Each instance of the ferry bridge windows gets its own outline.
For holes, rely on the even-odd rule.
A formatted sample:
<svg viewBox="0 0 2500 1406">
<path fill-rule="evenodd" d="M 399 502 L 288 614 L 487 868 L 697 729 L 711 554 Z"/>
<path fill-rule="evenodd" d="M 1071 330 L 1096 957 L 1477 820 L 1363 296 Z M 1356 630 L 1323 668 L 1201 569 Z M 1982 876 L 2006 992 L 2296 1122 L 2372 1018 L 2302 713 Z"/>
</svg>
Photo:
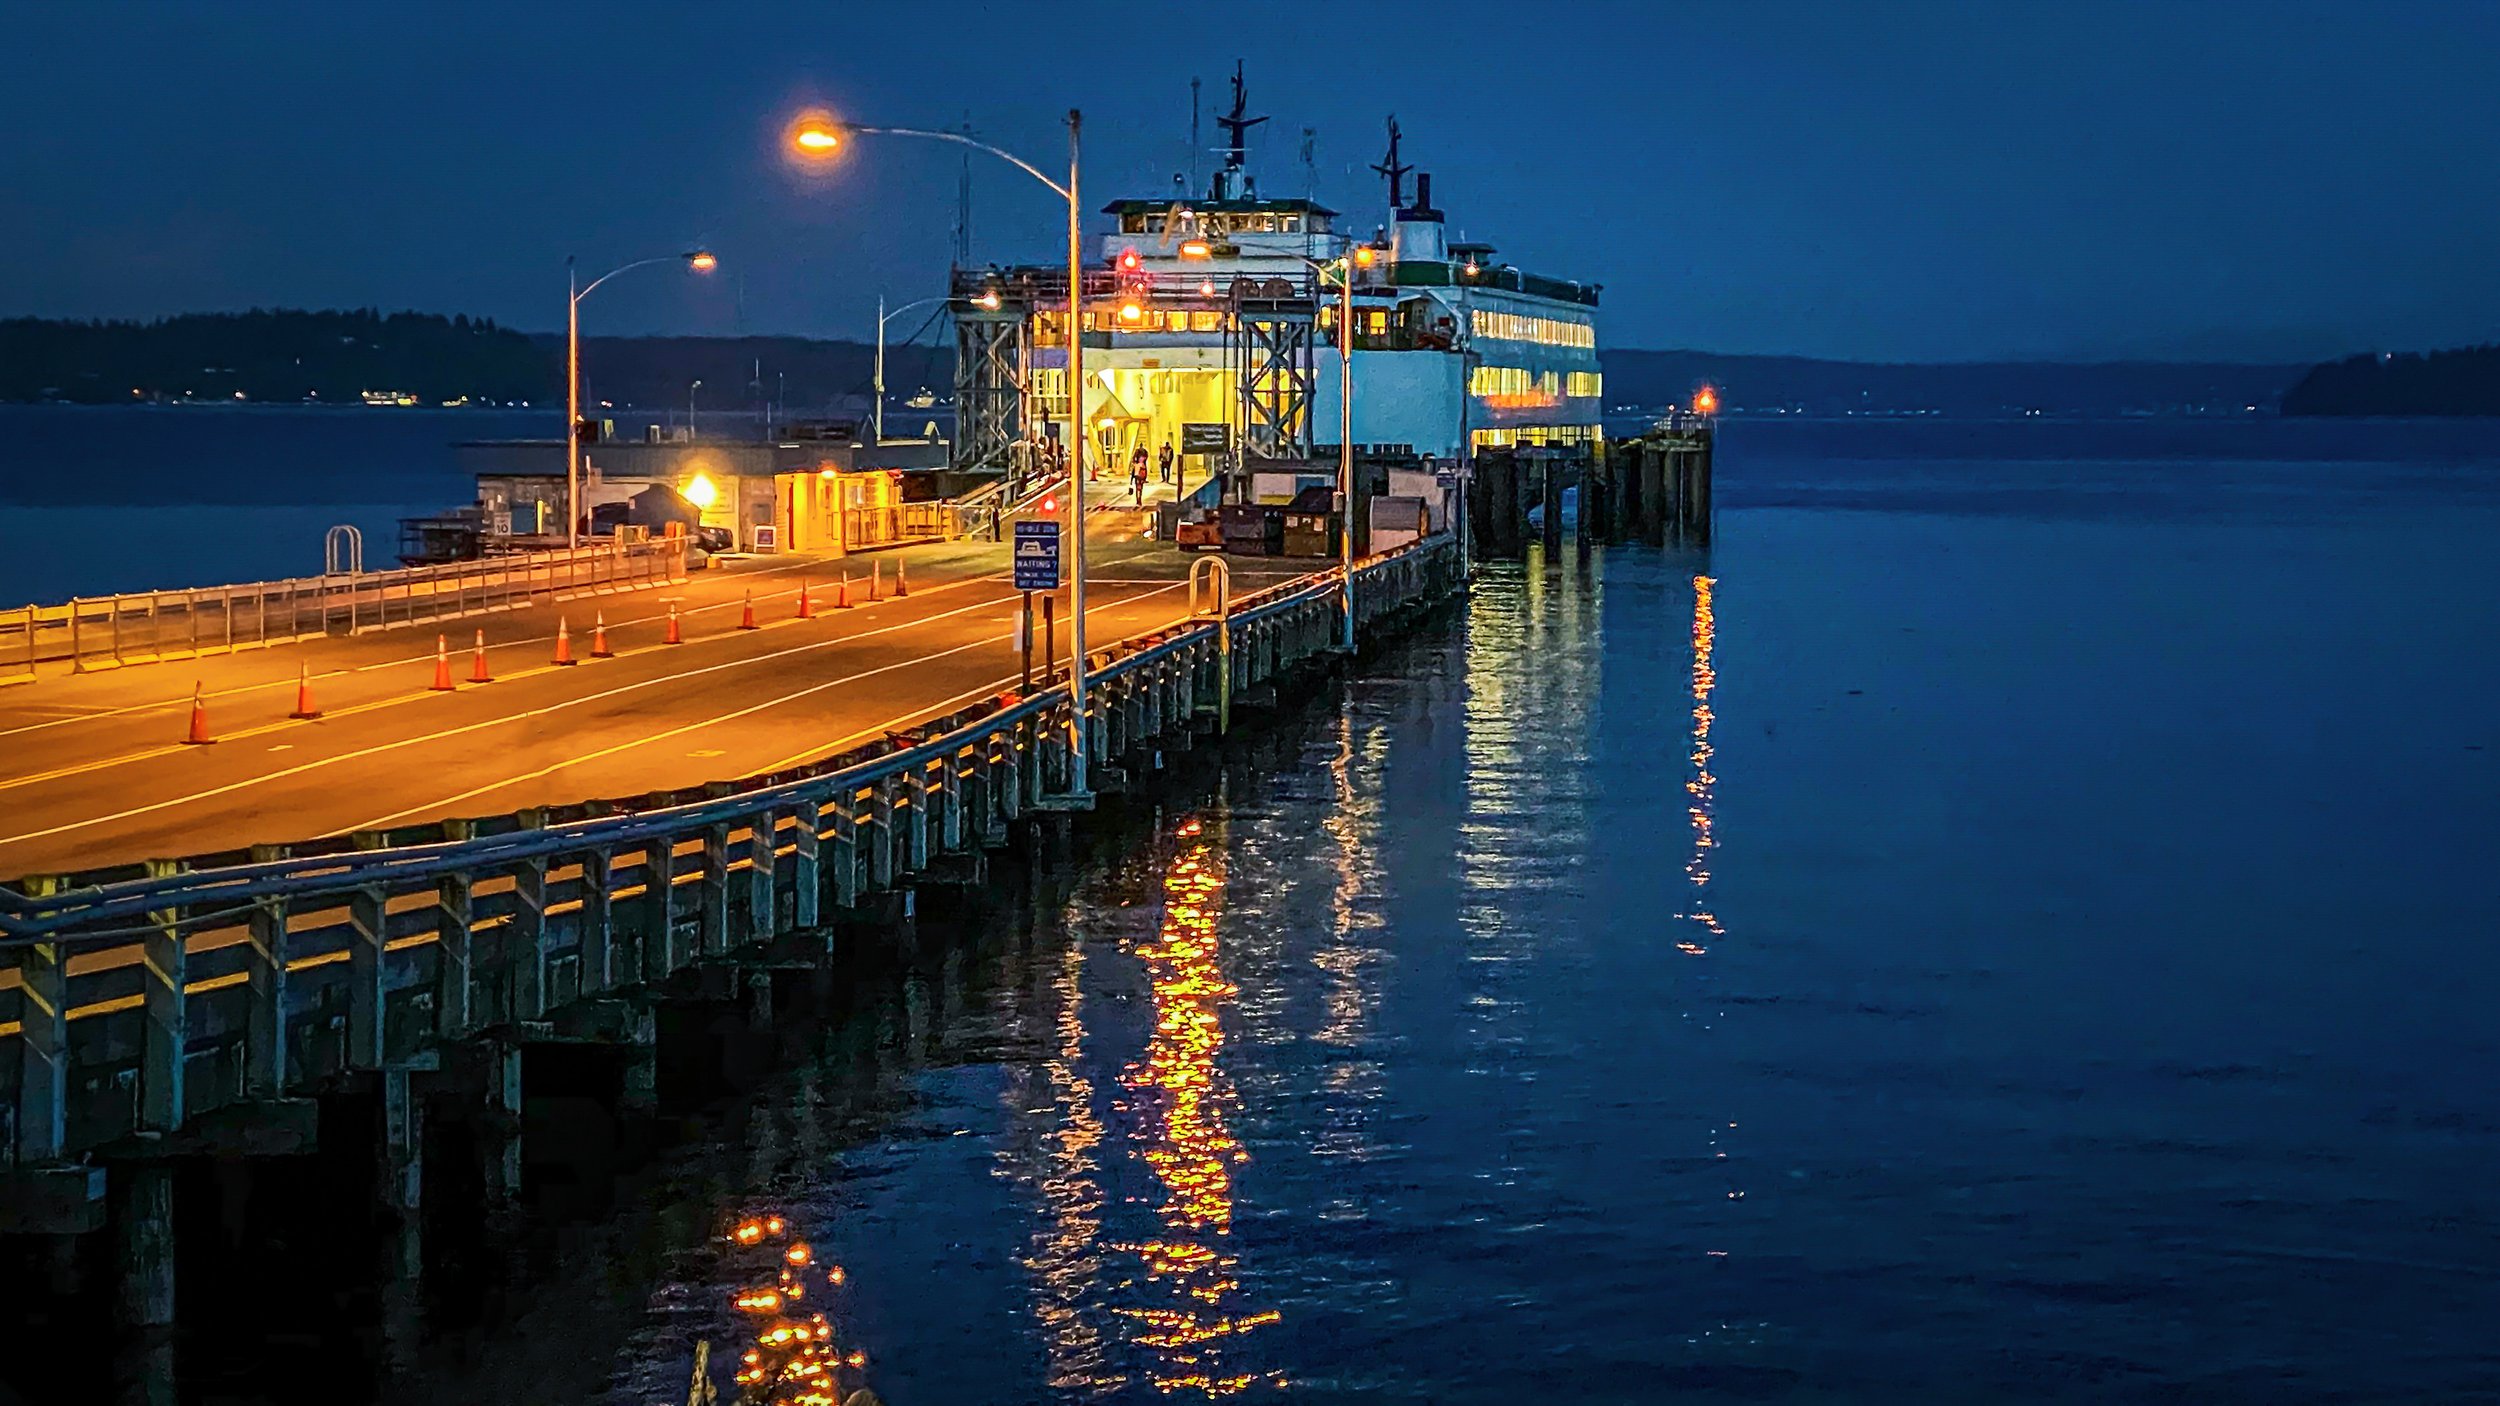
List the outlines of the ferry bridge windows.
<svg viewBox="0 0 2500 1406">
<path fill-rule="evenodd" d="M 1592 349 L 1595 345 L 1594 327 L 1589 323 L 1563 319 L 1474 308 L 1470 310 L 1472 333 L 1477 338 Z"/>
</svg>

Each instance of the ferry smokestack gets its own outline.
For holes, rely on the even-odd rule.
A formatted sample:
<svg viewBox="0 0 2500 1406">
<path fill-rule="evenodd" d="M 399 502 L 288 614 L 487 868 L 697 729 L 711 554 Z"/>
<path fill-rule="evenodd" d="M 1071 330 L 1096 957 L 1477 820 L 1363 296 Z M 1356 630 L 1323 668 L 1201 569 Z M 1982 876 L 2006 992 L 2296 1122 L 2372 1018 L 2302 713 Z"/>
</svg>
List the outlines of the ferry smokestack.
<svg viewBox="0 0 2500 1406">
<path fill-rule="evenodd" d="M 1395 212 L 1393 222 L 1392 257 L 1399 262 L 1440 263 L 1448 260 L 1446 236 L 1441 213 L 1432 207 L 1430 199 L 1430 176 L 1425 173 L 1417 175 L 1415 203 Z"/>
</svg>

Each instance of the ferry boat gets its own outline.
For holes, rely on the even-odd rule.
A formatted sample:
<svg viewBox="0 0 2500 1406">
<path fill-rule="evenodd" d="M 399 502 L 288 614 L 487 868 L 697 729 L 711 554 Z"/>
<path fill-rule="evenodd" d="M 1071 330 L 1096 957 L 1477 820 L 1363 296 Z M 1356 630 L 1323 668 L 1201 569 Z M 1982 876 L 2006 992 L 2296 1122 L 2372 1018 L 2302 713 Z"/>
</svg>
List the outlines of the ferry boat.
<svg viewBox="0 0 2500 1406">
<path fill-rule="evenodd" d="M 1262 195 L 1248 165 L 1248 134 L 1267 118 L 1248 115 L 1243 75 L 1237 65 L 1220 167 L 1202 192 L 1128 198 L 1101 207 L 1111 221 L 1076 299 L 1077 333 L 1084 338 L 1083 419 L 1096 465 L 1123 466 L 1140 446 L 1157 462 L 1166 443 L 1184 456 L 1185 483 L 1214 479 L 1228 501 L 1249 501 L 1252 477 L 1265 470 L 1333 468 L 1340 432 L 1340 270 L 1352 266 L 1352 438 L 1365 458 L 1447 469 L 1487 447 L 1547 445 L 1583 453 L 1600 439 L 1603 386 L 1597 347 L 1598 285 L 1540 276 L 1499 260 L 1493 244 L 1450 237 L 1448 216 L 1434 204 L 1431 177 L 1402 160 L 1399 126 L 1390 118 L 1380 218 L 1346 214 L 1306 197 Z M 1068 278 L 1063 264 L 956 269 L 950 291 L 958 330 L 956 468 L 1021 475 L 1067 415 Z"/>
</svg>

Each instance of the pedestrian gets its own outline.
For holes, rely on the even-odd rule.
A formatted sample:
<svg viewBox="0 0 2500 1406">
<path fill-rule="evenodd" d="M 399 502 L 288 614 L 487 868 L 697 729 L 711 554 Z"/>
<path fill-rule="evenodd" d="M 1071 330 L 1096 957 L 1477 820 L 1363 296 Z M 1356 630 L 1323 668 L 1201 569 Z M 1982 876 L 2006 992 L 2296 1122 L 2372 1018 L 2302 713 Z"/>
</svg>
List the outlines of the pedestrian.
<svg viewBox="0 0 2500 1406">
<path fill-rule="evenodd" d="M 1174 474 L 1175 451 L 1172 441 L 1167 437 L 1159 453 L 1159 465 L 1161 482 L 1172 485 L 1175 481 Z"/>
<path fill-rule="evenodd" d="M 1148 453 L 1142 441 L 1134 449 L 1131 456 L 1131 474 L 1134 500 L 1136 505 L 1142 507 L 1143 495 L 1148 475 Z"/>
</svg>

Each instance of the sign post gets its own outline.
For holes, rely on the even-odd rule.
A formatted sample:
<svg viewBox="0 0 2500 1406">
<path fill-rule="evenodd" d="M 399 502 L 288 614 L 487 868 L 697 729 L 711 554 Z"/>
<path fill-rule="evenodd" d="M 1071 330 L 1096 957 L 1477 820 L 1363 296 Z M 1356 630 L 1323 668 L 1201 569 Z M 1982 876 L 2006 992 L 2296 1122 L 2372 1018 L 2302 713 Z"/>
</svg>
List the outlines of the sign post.
<svg viewBox="0 0 2500 1406">
<path fill-rule="evenodd" d="M 1015 523 L 1012 558 L 1014 586 L 1024 593 L 1023 634 L 1023 674 L 1026 688 L 1030 688 L 1032 656 L 1032 601 L 1034 592 L 1053 593 L 1061 586 L 1061 523 L 1049 520 L 1022 520 Z M 1053 596 L 1043 595 L 1045 630 L 1049 629 Z M 1053 670 L 1055 663 L 1049 656 L 1056 651 L 1046 637 L 1045 674 Z"/>
</svg>

